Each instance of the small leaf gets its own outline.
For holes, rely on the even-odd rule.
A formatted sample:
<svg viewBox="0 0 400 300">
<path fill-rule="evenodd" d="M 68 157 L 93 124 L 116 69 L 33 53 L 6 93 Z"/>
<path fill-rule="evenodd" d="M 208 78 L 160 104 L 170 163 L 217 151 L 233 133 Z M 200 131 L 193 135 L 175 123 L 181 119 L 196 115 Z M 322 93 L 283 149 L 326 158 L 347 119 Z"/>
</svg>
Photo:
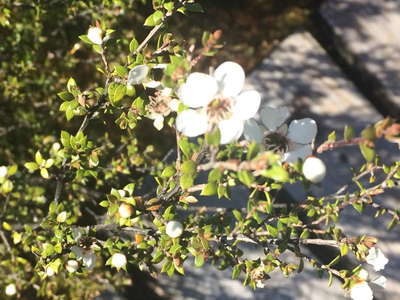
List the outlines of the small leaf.
<svg viewBox="0 0 400 300">
<path fill-rule="evenodd" d="M 144 26 L 155 26 L 161 23 L 163 19 L 164 15 L 162 11 L 156 10 L 154 13 L 147 17 L 144 23 Z"/>
<path fill-rule="evenodd" d="M 47 169 L 45 168 L 41 168 L 40 171 L 41 176 L 46 179 L 50 179 L 48 178 L 50 177 Z"/>
<path fill-rule="evenodd" d="M 200 196 L 201 195 L 204 196 L 208 196 L 213 195 L 217 193 L 217 183 L 213 182 L 208 182 L 201 192 Z"/>
<path fill-rule="evenodd" d="M 38 168 L 39 170 L 39 165 L 37 163 L 33 162 L 28 162 L 24 164 L 25 168 L 26 168 L 31 172 L 33 172 L 37 170 Z"/>
<path fill-rule="evenodd" d="M 138 41 L 134 38 L 133 38 L 130 43 L 129 45 L 129 49 L 131 53 L 136 52 L 134 51 L 138 48 L 139 44 Z"/>
<path fill-rule="evenodd" d="M 239 180 L 246 185 L 249 186 L 253 183 L 255 179 L 253 175 L 253 174 L 246 170 L 242 170 L 237 172 Z"/>
<path fill-rule="evenodd" d="M 367 162 L 372 162 L 375 156 L 375 151 L 374 149 L 367 146 L 363 144 L 360 144 L 360 150 L 363 156 Z"/>
<path fill-rule="evenodd" d="M 74 99 L 74 95 L 71 93 L 67 91 L 62 91 L 64 92 L 61 92 L 57 94 L 62 100 L 66 101 L 70 101 Z"/>
<path fill-rule="evenodd" d="M 196 267 L 200 267 L 204 265 L 205 261 L 204 256 L 202 255 L 199 255 L 195 256 L 195 262 L 194 262 Z"/>
<path fill-rule="evenodd" d="M 344 140 L 347 142 L 351 140 L 353 138 L 354 134 L 354 129 L 350 126 L 346 125 L 344 131 Z"/>
<path fill-rule="evenodd" d="M 328 141 L 331 142 L 335 142 L 336 140 L 336 133 L 337 132 L 333 131 L 328 135 Z"/>
</svg>

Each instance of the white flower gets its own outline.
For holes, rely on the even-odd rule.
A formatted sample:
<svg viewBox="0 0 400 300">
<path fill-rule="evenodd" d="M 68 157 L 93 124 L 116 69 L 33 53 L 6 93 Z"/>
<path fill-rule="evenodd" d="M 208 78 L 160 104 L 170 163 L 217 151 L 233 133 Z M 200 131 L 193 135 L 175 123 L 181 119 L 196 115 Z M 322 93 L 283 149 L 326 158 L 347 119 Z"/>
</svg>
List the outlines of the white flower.
<svg viewBox="0 0 400 300">
<path fill-rule="evenodd" d="M 312 150 L 311 145 L 317 133 L 317 126 L 315 121 L 310 118 L 306 118 L 298 120 L 293 120 L 288 127 L 285 123 L 290 114 L 288 108 L 284 107 L 280 107 L 276 108 L 267 106 L 261 110 L 260 114 L 263 125 L 260 125 L 253 119 L 246 121 L 244 129 L 245 138 L 250 141 L 255 141 L 263 146 L 268 150 L 279 151 L 283 152 L 283 161 L 290 163 L 294 163 L 299 159 L 303 159 L 312 154 Z"/>
<path fill-rule="evenodd" d="M 66 269 L 69 273 L 73 273 L 77 271 L 79 267 L 79 263 L 75 260 L 68 260 L 65 267 L 66 267 Z"/>
<path fill-rule="evenodd" d="M 0 169 L 0 177 L 5 177 L 7 175 L 7 171 L 8 171 L 6 166 L 1 166 Z"/>
<path fill-rule="evenodd" d="M 376 247 L 372 247 L 371 249 L 370 247 L 368 254 L 366 258 L 367 263 L 373 266 L 375 271 L 379 271 L 383 269 L 388 262 L 390 260 L 388 260 L 380 249 Z"/>
<path fill-rule="evenodd" d="M 387 287 L 386 286 L 386 284 L 387 280 L 385 276 L 380 276 L 375 279 L 371 281 L 373 283 L 382 287 L 383 288 Z"/>
<path fill-rule="evenodd" d="M 150 70 L 150 68 L 146 65 L 138 65 L 131 69 L 128 74 L 127 85 L 137 85 L 143 83 L 143 82 L 146 78 Z"/>
<path fill-rule="evenodd" d="M 96 256 L 93 250 L 87 250 L 77 246 L 73 246 L 72 248 L 71 246 L 72 253 L 73 251 L 76 256 L 77 260 L 82 260 L 84 266 L 85 266 L 90 270 L 94 268 L 96 261 Z"/>
<path fill-rule="evenodd" d="M 15 284 L 11 283 L 7 285 L 5 289 L 5 294 L 9 296 L 12 296 L 16 294 L 17 290 Z"/>
<path fill-rule="evenodd" d="M 255 115 L 259 107 L 261 100 L 260 94 L 254 90 L 242 91 L 245 79 L 245 74 L 243 68 L 237 63 L 228 61 L 221 64 L 215 71 L 213 76 L 196 72 L 189 75 L 185 84 L 180 87 L 178 94 L 181 101 L 190 108 L 178 114 L 176 122 L 176 128 L 186 136 L 193 137 L 203 134 L 215 128 L 219 128 L 221 135 L 221 143 L 226 144 L 236 140 L 243 134 L 244 121 L 249 119 Z"/>
<path fill-rule="evenodd" d="M 373 294 L 372 290 L 368 284 L 368 283 L 364 281 L 362 282 L 356 283 L 350 290 L 350 297 L 354 300 L 373 300 Z"/>
<path fill-rule="evenodd" d="M 166 226 L 166 234 L 172 238 L 176 238 L 180 236 L 183 232 L 183 224 L 178 221 L 169 221 Z"/>
<path fill-rule="evenodd" d="M 96 27 L 91 26 L 88 31 L 87 36 L 90 41 L 95 44 L 101 45 L 103 41 L 102 40 L 102 35 L 103 33 L 101 29 L 102 28 Z"/>
<path fill-rule="evenodd" d="M 111 265 L 119 269 L 125 266 L 127 262 L 127 260 L 125 255 L 120 253 L 116 253 L 112 255 L 111 261 Z"/>
<path fill-rule="evenodd" d="M 305 159 L 302 170 L 303 174 L 305 178 L 314 183 L 318 183 L 322 181 L 324 178 L 326 174 L 326 167 L 323 161 L 320 159 L 314 156 L 310 156 Z"/>
</svg>

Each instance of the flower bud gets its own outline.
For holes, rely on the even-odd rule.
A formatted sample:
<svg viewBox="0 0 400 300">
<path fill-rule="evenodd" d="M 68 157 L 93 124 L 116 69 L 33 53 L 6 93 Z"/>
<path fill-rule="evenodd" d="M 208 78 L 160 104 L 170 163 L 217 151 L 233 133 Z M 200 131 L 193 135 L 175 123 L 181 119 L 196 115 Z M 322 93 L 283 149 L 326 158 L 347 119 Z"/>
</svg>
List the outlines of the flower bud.
<svg viewBox="0 0 400 300">
<path fill-rule="evenodd" d="M 125 218 L 130 218 L 133 212 L 133 210 L 132 206 L 126 203 L 122 203 L 119 207 L 118 212 L 120 216 L 120 217 Z"/>
<path fill-rule="evenodd" d="M 14 283 L 10 283 L 12 284 L 8 284 L 5 289 L 5 294 L 9 296 L 11 296 L 15 295 L 17 291 L 16 287 Z"/>
<path fill-rule="evenodd" d="M 73 273 L 77 271 L 79 267 L 79 263 L 75 260 L 68 260 L 66 266 L 65 266 L 67 271 L 70 273 Z"/>
<path fill-rule="evenodd" d="M 321 182 L 324 178 L 326 174 L 326 167 L 323 161 L 317 157 L 311 156 L 304 161 L 302 170 L 305 177 L 307 179 L 313 183 L 317 183 Z"/>
<path fill-rule="evenodd" d="M 55 270 L 50 266 L 49 265 L 46 269 L 46 274 L 48 277 L 52 277 L 55 273 Z"/>
<path fill-rule="evenodd" d="M 7 174 L 8 170 L 6 166 L 1 166 L 0 169 L 0 177 L 5 177 Z"/>
<path fill-rule="evenodd" d="M 111 265 L 119 269 L 125 266 L 127 262 L 127 260 L 125 255 L 120 253 L 116 253 L 112 255 L 111 261 Z"/>
<path fill-rule="evenodd" d="M 172 238 L 176 238 L 180 236 L 183 232 L 183 225 L 178 221 L 169 221 L 166 226 L 166 234 Z"/>
<path fill-rule="evenodd" d="M 92 26 L 92 27 L 89 28 L 87 35 L 88 38 L 92 43 L 100 45 L 102 44 L 102 36 L 103 32 L 102 32 L 101 28 Z"/>
</svg>

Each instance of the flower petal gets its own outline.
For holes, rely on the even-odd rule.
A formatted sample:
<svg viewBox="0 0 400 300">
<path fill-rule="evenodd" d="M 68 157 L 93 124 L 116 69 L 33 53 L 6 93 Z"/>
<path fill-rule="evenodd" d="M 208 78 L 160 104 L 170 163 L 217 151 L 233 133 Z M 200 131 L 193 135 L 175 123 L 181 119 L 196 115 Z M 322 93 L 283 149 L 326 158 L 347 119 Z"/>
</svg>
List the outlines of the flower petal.
<svg viewBox="0 0 400 300">
<path fill-rule="evenodd" d="M 365 282 L 356 283 L 350 290 L 350 297 L 354 300 L 372 300 L 373 298 L 373 294 L 372 290 L 369 286 L 367 282 L 363 281 Z"/>
<path fill-rule="evenodd" d="M 386 283 L 387 281 L 386 277 L 381 275 L 382 276 L 377 277 L 376 279 L 372 280 L 372 284 L 373 283 L 380 286 L 384 288 L 386 287 Z"/>
<path fill-rule="evenodd" d="M 224 97 L 230 97 L 238 95 L 242 89 L 244 85 L 245 79 L 245 73 L 242 67 L 238 64 L 234 62 L 228 61 L 223 63 L 215 70 L 214 75 L 215 78 L 218 82 L 219 86 L 219 90 Z"/>
<path fill-rule="evenodd" d="M 298 161 L 299 159 L 303 159 L 303 160 L 308 156 L 312 154 L 312 149 L 310 145 L 296 145 L 296 147 L 294 147 L 289 151 L 284 154 L 282 160 L 289 163 L 294 163 Z"/>
<path fill-rule="evenodd" d="M 80 247 L 76 246 L 72 246 L 71 249 L 71 251 L 75 254 L 77 259 L 81 259 L 83 256 L 83 249 Z"/>
<path fill-rule="evenodd" d="M 260 113 L 261 119 L 264 125 L 271 131 L 276 131 L 286 120 L 290 115 L 289 109 L 286 107 L 278 107 L 276 108 L 268 106 L 265 106 L 261 111 Z"/>
<path fill-rule="evenodd" d="M 164 125 L 164 118 L 163 116 L 158 114 L 159 115 L 156 115 L 153 122 L 153 126 L 159 131 L 162 130 L 162 129 Z"/>
<path fill-rule="evenodd" d="M 366 258 L 366 262 L 371 265 L 373 266 L 375 271 L 379 271 L 383 269 L 388 262 L 390 260 L 388 260 L 380 249 L 376 247 L 372 247 L 371 249 L 370 247 L 368 254 Z"/>
<path fill-rule="evenodd" d="M 147 76 L 149 71 L 149 67 L 145 65 L 140 65 L 136 66 L 129 71 L 127 82 L 128 85 L 137 85 L 142 83 L 143 81 Z"/>
<path fill-rule="evenodd" d="M 91 26 L 88 30 L 87 36 L 90 41 L 95 44 L 101 45 L 103 41 L 102 40 L 102 31 L 100 28 Z"/>
<path fill-rule="evenodd" d="M 254 119 L 250 119 L 244 122 L 244 135 L 246 140 L 250 141 L 254 141 L 260 144 L 262 144 L 263 140 L 263 131 L 262 129 Z"/>
<path fill-rule="evenodd" d="M 218 91 L 218 86 L 217 82 L 214 77 L 203 73 L 191 73 L 188 77 L 185 84 L 182 85 L 179 90 L 178 93 L 179 98 L 181 99 L 183 103 L 192 108 L 197 108 L 206 106 L 216 95 Z"/>
<path fill-rule="evenodd" d="M 182 132 L 186 136 L 191 137 L 195 137 L 199 135 L 203 134 L 207 131 L 208 127 L 208 121 L 207 116 L 196 111 L 191 109 L 188 109 L 178 114 L 176 121 L 176 126 L 178 131 Z"/>
<path fill-rule="evenodd" d="M 250 91 L 245 91 L 239 94 L 235 99 L 236 100 L 233 109 L 233 115 L 238 118 L 242 120 L 247 120 L 253 117 L 257 112 L 259 108 L 261 101 L 261 96 L 257 91 L 253 90 L 248 90 Z"/>
<path fill-rule="evenodd" d="M 231 118 L 231 119 L 221 121 L 218 125 L 220 130 L 221 136 L 221 144 L 227 144 L 237 140 L 242 134 L 243 132 L 243 128 L 244 126 L 243 121 L 235 118 Z"/>
<path fill-rule="evenodd" d="M 86 251 L 83 256 L 83 260 L 82 260 L 84 265 L 90 270 L 95 266 L 96 260 L 96 256 L 94 252 L 92 251 Z"/>
<path fill-rule="evenodd" d="M 292 141 L 297 142 L 295 143 L 306 144 L 311 143 L 315 137 L 317 133 L 317 126 L 315 120 L 314 120 L 310 118 L 306 118 L 298 120 L 293 120 L 290 124 L 288 129 L 288 133 L 287 137 Z"/>
</svg>

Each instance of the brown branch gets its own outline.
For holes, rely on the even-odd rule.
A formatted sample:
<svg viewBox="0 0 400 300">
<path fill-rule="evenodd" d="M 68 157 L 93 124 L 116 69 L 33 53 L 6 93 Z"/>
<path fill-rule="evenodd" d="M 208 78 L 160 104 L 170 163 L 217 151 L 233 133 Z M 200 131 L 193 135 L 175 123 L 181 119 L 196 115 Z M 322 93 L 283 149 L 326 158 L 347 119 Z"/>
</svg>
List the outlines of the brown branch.
<svg viewBox="0 0 400 300">
<path fill-rule="evenodd" d="M 347 146 L 351 146 L 363 144 L 370 146 L 373 146 L 373 142 L 367 139 L 360 137 L 356 138 L 354 138 L 348 141 L 344 140 L 337 141 L 335 142 L 328 142 L 321 144 L 315 152 L 320 153 L 337 148 Z"/>
</svg>

